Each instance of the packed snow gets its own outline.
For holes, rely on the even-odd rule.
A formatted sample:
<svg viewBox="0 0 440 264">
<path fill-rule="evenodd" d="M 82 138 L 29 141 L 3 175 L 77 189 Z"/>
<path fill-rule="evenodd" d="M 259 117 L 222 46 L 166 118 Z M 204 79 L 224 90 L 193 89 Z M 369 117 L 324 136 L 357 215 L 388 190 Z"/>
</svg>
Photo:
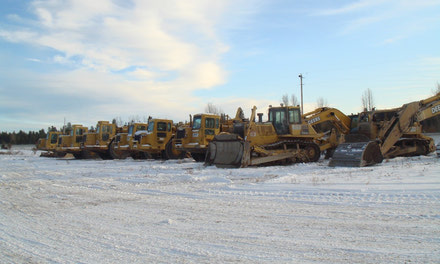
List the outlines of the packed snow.
<svg viewBox="0 0 440 264">
<path fill-rule="evenodd" d="M 0 161 L 0 263 L 7 263 L 410 263 L 440 263 L 440 160 L 434 152 L 427 156 L 391 159 L 373 167 L 355 168 L 329 168 L 327 160 L 307 164 L 237 169 L 222 169 L 207 167 L 190 159 L 165 161 L 149 160 L 77 160 L 70 158 L 44 158 L 29 146 L 0 152 Z"/>
</svg>

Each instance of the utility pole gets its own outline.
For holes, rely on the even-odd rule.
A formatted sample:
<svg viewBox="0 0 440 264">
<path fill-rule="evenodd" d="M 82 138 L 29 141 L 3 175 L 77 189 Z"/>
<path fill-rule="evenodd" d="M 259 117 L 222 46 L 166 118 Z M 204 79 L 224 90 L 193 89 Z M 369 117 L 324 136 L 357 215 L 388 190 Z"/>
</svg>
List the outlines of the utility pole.
<svg viewBox="0 0 440 264">
<path fill-rule="evenodd" d="M 301 114 L 304 114 L 303 107 L 303 78 L 302 74 L 298 74 L 300 75 L 298 76 L 300 79 L 301 95 Z"/>
</svg>

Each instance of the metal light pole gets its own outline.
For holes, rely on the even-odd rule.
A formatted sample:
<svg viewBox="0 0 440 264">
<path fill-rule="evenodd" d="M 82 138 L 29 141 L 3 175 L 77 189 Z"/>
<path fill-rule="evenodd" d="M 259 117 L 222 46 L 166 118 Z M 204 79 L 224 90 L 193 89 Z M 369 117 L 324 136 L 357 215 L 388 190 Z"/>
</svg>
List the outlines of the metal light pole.
<svg viewBox="0 0 440 264">
<path fill-rule="evenodd" d="M 300 79 L 301 95 L 301 111 L 302 115 L 304 113 L 303 108 L 303 78 L 302 74 L 298 74 L 300 75 L 298 76 Z"/>
</svg>

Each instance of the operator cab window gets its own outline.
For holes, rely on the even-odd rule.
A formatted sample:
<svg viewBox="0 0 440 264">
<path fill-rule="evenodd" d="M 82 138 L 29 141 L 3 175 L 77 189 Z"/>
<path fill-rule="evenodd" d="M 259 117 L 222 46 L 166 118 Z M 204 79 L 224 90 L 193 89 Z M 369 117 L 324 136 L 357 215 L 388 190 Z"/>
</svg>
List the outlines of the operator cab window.
<svg viewBox="0 0 440 264">
<path fill-rule="evenodd" d="M 197 130 L 201 128 L 201 124 L 202 120 L 201 121 L 201 116 L 195 116 L 193 121 L 193 125 L 192 129 L 195 130 Z"/>
<path fill-rule="evenodd" d="M 300 124 L 301 122 L 300 112 L 299 109 L 289 109 L 289 123 L 292 124 Z"/>
<path fill-rule="evenodd" d="M 153 132 L 154 130 L 154 122 L 152 121 L 153 122 L 149 122 L 147 130 L 149 132 Z"/>
<path fill-rule="evenodd" d="M 167 131 L 167 123 L 163 122 L 158 122 L 157 125 L 157 131 Z"/>
<path fill-rule="evenodd" d="M 205 128 L 215 128 L 215 119 L 213 118 L 206 118 L 205 121 Z"/>
</svg>

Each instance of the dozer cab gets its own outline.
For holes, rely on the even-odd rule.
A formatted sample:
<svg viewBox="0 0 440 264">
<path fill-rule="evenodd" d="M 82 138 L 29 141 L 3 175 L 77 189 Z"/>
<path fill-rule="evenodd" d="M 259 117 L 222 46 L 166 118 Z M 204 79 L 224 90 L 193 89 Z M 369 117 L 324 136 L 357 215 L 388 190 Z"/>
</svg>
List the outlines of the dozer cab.
<svg viewBox="0 0 440 264">
<path fill-rule="evenodd" d="M 133 148 L 133 145 L 136 145 L 140 137 L 139 133 L 147 132 L 148 123 L 131 123 L 128 127 L 124 127 L 123 132 L 116 134 L 115 138 L 111 141 L 109 149 L 110 151 L 110 155 L 115 159 L 124 159 L 128 157 L 131 157 L 136 159 L 145 157 L 146 156 Z"/>
<path fill-rule="evenodd" d="M 150 119 L 148 123 L 147 131 L 138 131 L 135 136 L 138 138 L 137 142 L 133 142 L 132 150 L 143 153 L 153 158 L 174 159 L 184 158 L 186 153 L 183 151 L 176 149 L 173 143 L 173 141 L 176 132 L 176 128 L 172 120 L 164 119 Z"/>
<path fill-rule="evenodd" d="M 84 126 L 80 125 L 72 125 L 72 129 L 69 135 L 63 135 L 59 136 L 57 145 L 56 150 L 58 152 L 63 152 L 72 154 L 76 159 L 85 158 L 91 158 L 96 156 L 89 152 L 82 149 L 81 146 L 83 142 L 83 137 L 86 132 L 88 132 L 88 128 Z"/>
<path fill-rule="evenodd" d="M 208 152 L 206 158 L 206 165 L 215 165 L 218 167 L 228 167 L 232 168 L 262 165 L 288 164 L 298 162 L 316 162 L 320 157 L 320 147 L 313 141 L 324 136 L 315 132 L 312 126 L 302 119 L 299 107 L 291 106 L 269 107 L 268 118 L 267 122 L 262 121 L 262 113 L 258 114 L 259 118 L 258 122 L 255 122 L 256 110 L 255 105 L 249 122 L 234 123 L 234 133 L 221 133 L 215 137 L 209 144 Z"/>
<path fill-rule="evenodd" d="M 103 159 L 111 159 L 113 158 L 110 153 L 109 145 L 114 138 L 117 132 L 118 132 L 122 129 L 119 128 L 114 124 L 107 121 L 98 121 L 95 132 L 90 132 L 84 133 L 83 138 L 83 144 L 81 144 L 81 150 L 87 151 L 95 153 Z"/>
<path fill-rule="evenodd" d="M 176 136 L 174 143 L 176 149 L 188 152 L 195 161 L 205 161 L 206 152 L 208 148 L 209 142 L 213 140 L 215 136 L 222 132 L 232 132 L 234 123 L 241 122 L 244 118 L 243 112 L 241 108 L 238 107 L 235 118 L 231 119 L 226 115 L 204 114 L 196 114 L 191 120 L 190 124 L 179 127 L 178 126 Z"/>
<path fill-rule="evenodd" d="M 45 157 L 62 157 L 67 153 L 56 151 L 59 136 L 61 136 L 63 132 L 55 131 L 49 131 L 46 136 L 46 138 L 40 138 L 37 143 L 36 149 L 39 150 L 45 151 L 40 154 L 40 156 Z"/>
<path fill-rule="evenodd" d="M 435 109 L 440 107 L 440 96 L 436 95 L 425 100 L 410 103 L 406 104 L 399 108 L 384 110 L 365 111 L 359 114 L 357 124 L 345 138 L 345 143 L 341 144 L 337 147 L 329 165 L 334 166 L 362 167 L 376 164 L 382 162 L 384 158 L 388 159 L 400 156 L 410 156 L 427 155 L 435 150 L 434 140 L 431 138 L 422 134 L 422 128 L 419 122 L 439 114 Z"/>
</svg>

